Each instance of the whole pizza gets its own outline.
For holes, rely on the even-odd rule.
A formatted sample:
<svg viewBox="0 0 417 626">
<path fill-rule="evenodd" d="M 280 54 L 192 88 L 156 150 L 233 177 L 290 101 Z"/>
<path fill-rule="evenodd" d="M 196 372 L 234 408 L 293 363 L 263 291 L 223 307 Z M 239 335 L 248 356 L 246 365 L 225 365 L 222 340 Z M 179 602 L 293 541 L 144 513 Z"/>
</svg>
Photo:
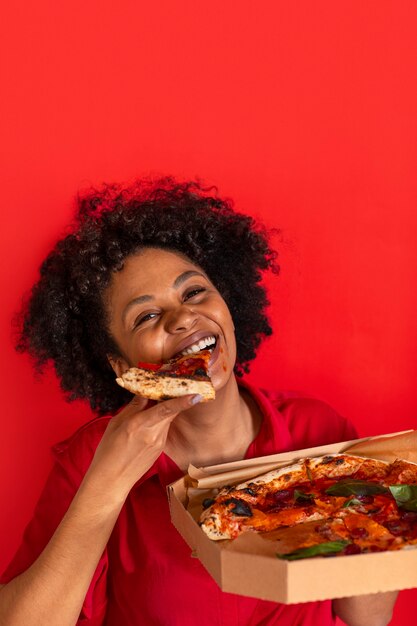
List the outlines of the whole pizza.
<svg viewBox="0 0 417 626">
<path fill-rule="evenodd" d="M 255 531 L 276 542 L 278 557 L 291 560 L 322 555 L 353 554 L 396 550 L 417 544 L 417 464 L 399 460 L 392 463 L 345 454 L 338 454 L 312 458 L 305 458 L 290 466 L 278 469 L 236 486 L 223 487 L 215 498 L 203 501 L 204 509 L 200 519 L 201 529 L 213 540 L 234 539 L 244 532 Z"/>
</svg>

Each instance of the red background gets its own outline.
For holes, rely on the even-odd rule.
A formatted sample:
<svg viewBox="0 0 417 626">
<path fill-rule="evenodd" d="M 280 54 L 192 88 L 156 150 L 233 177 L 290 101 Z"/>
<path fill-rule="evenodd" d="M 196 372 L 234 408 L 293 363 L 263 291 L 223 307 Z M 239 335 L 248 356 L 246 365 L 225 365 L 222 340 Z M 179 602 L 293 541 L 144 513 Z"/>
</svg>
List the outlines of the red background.
<svg viewBox="0 0 417 626">
<path fill-rule="evenodd" d="M 8 4 L 3 13 L 1 40 L 2 83 L 0 169 L 2 174 L 1 285 L 2 392 L 0 566 L 12 555 L 50 466 L 49 445 L 66 436 L 91 416 L 86 406 L 64 404 L 53 375 L 36 382 L 27 359 L 14 353 L 10 333 L 11 315 L 36 277 L 39 262 L 72 216 L 74 192 L 86 185 L 152 173 L 172 173 L 182 178 L 198 175 L 235 200 L 237 207 L 282 230 L 276 242 L 281 252 L 282 276 L 270 280 L 275 336 L 264 345 L 252 376 L 266 385 L 303 390 L 325 400 L 353 420 L 363 436 L 417 427 L 416 370 L 417 236 L 417 123 L 416 42 L 417 10 L 415 2 L 253 2 L 129 1 L 90 3 L 74 0 L 70 5 L 40 0 Z M 415 624 L 416 591 L 402 593 L 393 624 L 404 626 Z"/>
</svg>

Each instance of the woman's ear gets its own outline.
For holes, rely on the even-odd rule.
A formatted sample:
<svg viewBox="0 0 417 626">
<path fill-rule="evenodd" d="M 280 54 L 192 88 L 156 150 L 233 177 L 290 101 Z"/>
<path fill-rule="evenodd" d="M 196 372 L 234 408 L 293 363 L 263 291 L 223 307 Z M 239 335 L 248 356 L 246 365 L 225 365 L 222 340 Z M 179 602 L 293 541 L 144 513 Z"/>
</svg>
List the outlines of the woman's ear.
<svg viewBox="0 0 417 626">
<path fill-rule="evenodd" d="M 113 370 L 117 376 L 117 377 L 121 377 L 122 374 L 127 371 L 130 367 L 125 360 L 121 357 L 109 355 L 107 355 L 108 360 Z"/>
</svg>

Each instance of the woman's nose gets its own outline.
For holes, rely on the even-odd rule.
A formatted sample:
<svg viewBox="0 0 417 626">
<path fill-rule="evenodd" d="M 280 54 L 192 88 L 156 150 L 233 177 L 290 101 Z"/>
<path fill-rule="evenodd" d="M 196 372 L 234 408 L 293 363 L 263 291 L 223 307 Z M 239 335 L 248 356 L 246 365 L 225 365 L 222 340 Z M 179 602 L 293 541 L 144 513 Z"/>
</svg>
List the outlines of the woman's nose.
<svg viewBox="0 0 417 626">
<path fill-rule="evenodd" d="M 197 320 L 197 314 L 193 310 L 186 306 L 181 306 L 170 312 L 167 318 L 166 323 L 166 331 L 173 333 L 188 330 L 193 327 Z"/>
</svg>

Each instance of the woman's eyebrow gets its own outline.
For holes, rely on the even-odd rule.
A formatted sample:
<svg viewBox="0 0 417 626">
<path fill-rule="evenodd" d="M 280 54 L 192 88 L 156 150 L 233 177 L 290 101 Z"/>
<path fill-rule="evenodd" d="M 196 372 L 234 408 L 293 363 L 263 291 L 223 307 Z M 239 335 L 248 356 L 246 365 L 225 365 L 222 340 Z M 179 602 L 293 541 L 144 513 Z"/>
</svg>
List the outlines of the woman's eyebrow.
<svg viewBox="0 0 417 626">
<path fill-rule="evenodd" d="M 204 278 L 206 278 L 206 276 L 202 273 L 195 270 L 189 270 L 184 272 L 176 278 L 173 284 L 173 287 L 176 288 L 180 287 L 187 279 L 193 276 L 200 276 Z"/>
<path fill-rule="evenodd" d="M 147 302 L 154 300 L 154 296 L 150 295 L 143 295 L 135 298 L 130 301 L 126 306 L 122 314 L 122 321 L 125 322 L 126 317 L 130 309 L 135 306 L 142 303 Z M 173 288 L 177 289 L 189 278 L 193 276 L 200 276 L 206 279 L 206 276 L 200 272 L 193 270 L 189 270 L 184 272 L 176 278 L 173 284 Z"/>
</svg>

